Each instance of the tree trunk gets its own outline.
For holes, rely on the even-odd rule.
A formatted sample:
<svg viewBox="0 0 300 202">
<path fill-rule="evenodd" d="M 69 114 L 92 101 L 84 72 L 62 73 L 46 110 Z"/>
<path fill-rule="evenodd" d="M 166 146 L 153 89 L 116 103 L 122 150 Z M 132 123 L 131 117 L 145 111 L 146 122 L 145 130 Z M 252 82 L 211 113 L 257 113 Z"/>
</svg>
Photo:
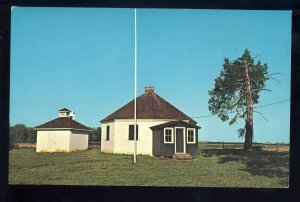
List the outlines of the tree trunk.
<svg viewBox="0 0 300 202">
<path fill-rule="evenodd" d="M 246 122 L 246 132 L 244 146 L 244 150 L 247 151 L 251 150 L 252 148 L 253 132 L 253 123 L 251 124 L 247 119 Z"/>
<path fill-rule="evenodd" d="M 247 106 L 246 123 L 246 132 L 245 137 L 244 150 L 247 151 L 251 150 L 252 149 L 253 131 L 253 104 L 251 92 L 251 88 L 249 75 L 248 66 L 245 60 L 244 63 L 245 69 L 246 87 Z"/>
</svg>

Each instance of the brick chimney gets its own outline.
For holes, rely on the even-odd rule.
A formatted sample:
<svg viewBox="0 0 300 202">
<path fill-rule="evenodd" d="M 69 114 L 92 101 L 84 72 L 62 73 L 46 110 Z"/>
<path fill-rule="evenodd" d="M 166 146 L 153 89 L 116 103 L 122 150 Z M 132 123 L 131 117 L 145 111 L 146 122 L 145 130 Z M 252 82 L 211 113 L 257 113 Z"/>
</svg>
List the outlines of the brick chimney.
<svg viewBox="0 0 300 202">
<path fill-rule="evenodd" d="M 149 93 L 150 92 L 154 92 L 154 86 L 146 86 L 145 88 L 145 92 Z"/>
</svg>

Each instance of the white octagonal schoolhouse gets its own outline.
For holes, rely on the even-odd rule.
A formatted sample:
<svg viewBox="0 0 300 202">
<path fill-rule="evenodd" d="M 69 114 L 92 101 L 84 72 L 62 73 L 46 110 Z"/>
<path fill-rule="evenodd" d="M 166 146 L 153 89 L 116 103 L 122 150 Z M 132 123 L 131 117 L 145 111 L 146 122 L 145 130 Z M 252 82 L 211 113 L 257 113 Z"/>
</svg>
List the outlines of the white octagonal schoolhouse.
<svg viewBox="0 0 300 202">
<path fill-rule="evenodd" d="M 145 89 L 145 93 L 137 97 L 137 124 L 136 128 L 137 154 L 143 154 L 153 156 L 171 156 L 181 154 L 195 155 L 198 150 L 198 131 L 201 127 L 197 126 L 197 122 L 155 93 L 153 86 L 147 86 Z M 107 153 L 134 154 L 134 99 L 108 116 L 101 120 L 102 135 L 101 140 L 101 151 Z"/>
</svg>

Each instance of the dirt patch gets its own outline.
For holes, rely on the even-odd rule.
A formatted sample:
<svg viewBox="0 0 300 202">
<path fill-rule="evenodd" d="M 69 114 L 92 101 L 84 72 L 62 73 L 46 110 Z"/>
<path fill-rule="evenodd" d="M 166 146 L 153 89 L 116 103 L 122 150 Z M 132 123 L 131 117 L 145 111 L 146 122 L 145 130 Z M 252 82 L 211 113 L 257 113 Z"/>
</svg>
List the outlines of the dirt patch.
<svg viewBox="0 0 300 202">
<path fill-rule="evenodd" d="M 284 145 L 280 146 L 280 144 L 277 148 L 277 145 L 271 145 L 269 146 L 264 146 L 262 149 L 265 151 L 274 151 L 283 152 L 287 152 L 291 149 L 290 148 L 288 145 Z"/>
<path fill-rule="evenodd" d="M 16 146 L 20 148 L 36 148 L 36 144 L 26 143 L 17 143 Z"/>
</svg>

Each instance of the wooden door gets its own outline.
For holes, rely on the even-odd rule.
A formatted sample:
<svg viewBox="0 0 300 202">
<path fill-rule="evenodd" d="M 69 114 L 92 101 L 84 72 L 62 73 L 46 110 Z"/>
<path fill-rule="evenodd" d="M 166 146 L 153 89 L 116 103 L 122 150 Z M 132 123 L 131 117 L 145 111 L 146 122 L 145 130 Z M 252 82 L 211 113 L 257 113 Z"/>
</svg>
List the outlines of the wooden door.
<svg viewBox="0 0 300 202">
<path fill-rule="evenodd" d="M 185 153 L 185 149 L 184 142 L 185 142 L 184 137 L 184 128 L 175 128 L 175 139 L 176 137 L 175 142 L 176 142 L 175 153 Z"/>
</svg>

